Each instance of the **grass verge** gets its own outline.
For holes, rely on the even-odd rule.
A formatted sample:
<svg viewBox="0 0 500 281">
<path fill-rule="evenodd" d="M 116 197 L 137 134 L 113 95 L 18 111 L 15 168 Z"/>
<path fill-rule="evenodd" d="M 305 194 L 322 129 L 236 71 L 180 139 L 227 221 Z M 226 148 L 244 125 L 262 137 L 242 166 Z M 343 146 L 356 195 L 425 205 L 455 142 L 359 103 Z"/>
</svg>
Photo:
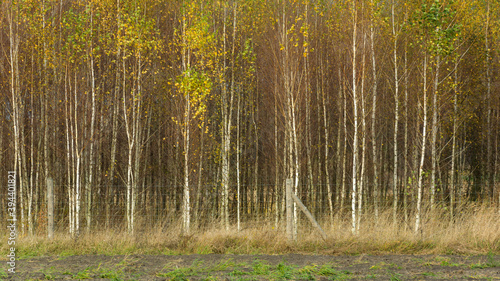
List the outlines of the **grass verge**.
<svg viewBox="0 0 500 281">
<path fill-rule="evenodd" d="M 356 236 L 351 233 L 350 220 L 348 216 L 336 218 L 332 226 L 327 219 L 320 221 L 328 236 L 325 242 L 307 220 L 300 220 L 298 240 L 294 242 L 287 242 L 284 225 L 275 225 L 267 221 L 256 221 L 244 223 L 240 233 L 233 229 L 225 230 L 216 223 L 211 223 L 212 227 L 198 227 L 189 235 L 183 235 L 178 223 L 173 223 L 168 227 L 137 227 L 138 231 L 131 236 L 126 231 L 112 230 L 100 230 L 74 237 L 62 232 L 56 233 L 54 240 L 48 240 L 45 235 L 25 236 L 20 235 L 15 242 L 18 258 L 55 255 L 62 256 L 104 254 L 109 255 L 146 254 L 207 254 L 211 253 L 228 254 L 285 254 L 289 253 L 346 255 L 367 254 L 438 254 L 442 255 L 457 254 L 500 254 L 500 217 L 495 207 L 471 206 L 463 210 L 451 221 L 447 215 L 447 210 L 437 208 L 433 213 L 425 212 L 421 231 L 415 235 L 411 222 L 394 224 L 390 210 L 380 213 L 377 221 L 371 214 L 362 214 L 360 232 Z M 5 233 L 0 239 L 0 251 L 7 252 L 7 237 Z"/>
<path fill-rule="evenodd" d="M 327 264 L 321 266 L 313 265 L 309 265 L 302 267 L 291 265 L 283 261 L 274 266 L 260 260 L 255 260 L 251 265 L 247 264 L 237 264 L 225 262 L 222 268 L 220 265 L 206 267 L 198 261 L 194 262 L 190 267 L 178 268 L 172 268 L 166 267 L 156 275 L 171 280 L 188 280 L 193 277 L 200 278 L 203 280 L 218 279 L 218 275 L 222 272 L 226 274 L 233 280 L 259 280 L 263 279 L 272 280 L 315 280 L 321 277 L 325 277 L 331 280 L 340 280 L 349 279 L 350 271 L 339 271 L 332 266 Z"/>
</svg>

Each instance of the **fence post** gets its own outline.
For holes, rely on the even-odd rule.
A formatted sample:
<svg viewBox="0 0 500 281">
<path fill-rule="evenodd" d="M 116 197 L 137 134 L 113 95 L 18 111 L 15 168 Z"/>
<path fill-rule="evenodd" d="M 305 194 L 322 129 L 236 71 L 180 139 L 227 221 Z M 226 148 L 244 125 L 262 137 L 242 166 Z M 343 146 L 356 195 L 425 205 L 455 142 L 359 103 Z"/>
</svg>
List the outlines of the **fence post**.
<svg viewBox="0 0 500 281">
<path fill-rule="evenodd" d="M 54 228 L 54 200 L 53 183 L 53 179 L 49 177 L 46 181 L 47 185 L 47 219 L 48 217 L 47 224 L 48 238 L 51 239 L 53 238 Z"/>
<path fill-rule="evenodd" d="M 286 214 L 287 218 L 286 223 L 286 234 L 288 242 L 293 241 L 293 209 L 292 188 L 292 180 L 290 179 L 286 179 Z"/>
<path fill-rule="evenodd" d="M 307 208 L 301 201 L 294 193 L 291 193 L 291 196 L 293 199 L 301 209 L 303 212 L 313 225 L 314 226 L 318 229 L 323 239 L 326 241 L 327 237 L 326 233 L 323 230 L 319 224 L 314 218 Z"/>
</svg>

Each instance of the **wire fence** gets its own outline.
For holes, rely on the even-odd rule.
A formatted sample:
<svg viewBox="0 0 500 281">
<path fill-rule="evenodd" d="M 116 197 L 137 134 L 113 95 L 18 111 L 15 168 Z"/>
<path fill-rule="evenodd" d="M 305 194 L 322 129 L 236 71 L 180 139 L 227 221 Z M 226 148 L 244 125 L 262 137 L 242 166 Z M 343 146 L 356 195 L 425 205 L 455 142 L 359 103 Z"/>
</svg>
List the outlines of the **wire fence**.
<svg viewBox="0 0 500 281">
<path fill-rule="evenodd" d="M 78 221 L 81 229 L 128 229 L 127 208 L 129 200 L 134 202 L 134 229 L 166 228 L 180 223 L 184 206 L 182 186 L 151 186 L 136 188 L 130 198 L 124 186 L 93 186 L 90 194 L 84 186 L 81 190 L 78 215 L 74 215 L 75 197 L 71 198 L 66 185 L 54 186 L 54 227 L 56 231 L 65 231 L 69 229 L 71 211 Z M 284 185 L 261 184 L 240 186 L 239 198 L 236 185 L 229 186 L 228 205 L 229 223 L 236 224 L 238 219 L 243 223 L 268 223 L 273 224 L 282 222 L 286 215 Z M 374 214 L 394 214 L 405 219 L 415 216 L 417 210 L 418 198 L 415 188 L 410 186 L 394 195 L 392 188 L 386 187 L 381 188 L 375 193 L 372 185 L 365 185 L 365 190 L 356 196 L 355 207 L 357 214 L 366 219 L 371 219 Z M 339 186 L 331 185 L 328 192 L 328 185 L 300 185 L 297 191 L 298 196 L 312 214 L 322 223 L 333 217 L 338 220 L 349 220 L 352 213 L 353 200 L 350 186 Z M 224 208 L 222 187 L 218 185 L 195 185 L 190 194 L 190 217 L 194 227 L 214 226 L 223 221 Z M 479 194 L 474 194 L 470 185 L 456 186 L 452 204 L 452 193 L 443 186 L 436 189 L 435 199 L 433 208 L 439 211 L 441 215 L 455 215 L 475 204 L 500 208 L 499 197 L 488 193 L 485 186 Z M 40 190 L 31 194 L 31 199 L 24 193 L 22 199 L 17 193 L 16 211 L 17 223 L 23 232 L 29 229 L 39 234 L 47 231 L 48 212 L 46 194 Z M 0 203 L 0 226 L 5 230 L 10 216 L 8 194 L 0 193 L 2 199 Z M 431 209 L 429 188 L 425 188 L 421 202 L 424 211 Z M 499 192 L 500 188 L 496 187 L 494 191 Z"/>
</svg>

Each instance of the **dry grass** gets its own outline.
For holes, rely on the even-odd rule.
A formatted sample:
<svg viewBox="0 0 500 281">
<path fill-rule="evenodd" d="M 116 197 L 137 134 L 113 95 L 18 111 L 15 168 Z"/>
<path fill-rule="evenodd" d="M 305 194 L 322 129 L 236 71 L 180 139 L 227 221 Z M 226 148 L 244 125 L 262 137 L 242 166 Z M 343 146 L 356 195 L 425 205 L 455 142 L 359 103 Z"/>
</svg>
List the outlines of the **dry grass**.
<svg viewBox="0 0 500 281">
<path fill-rule="evenodd" d="M 382 212 L 376 223 L 373 215 L 365 215 L 362 219 L 361 227 L 357 235 L 351 234 L 351 223 L 348 216 L 338 219 L 331 225 L 324 219 L 322 224 L 328 236 L 327 241 L 323 241 L 307 220 L 300 220 L 298 240 L 290 243 L 286 241 L 284 224 L 276 228 L 273 223 L 265 222 L 246 223 L 239 233 L 235 229 L 223 230 L 214 222 L 213 227 L 195 230 L 189 235 L 182 235 L 178 223 L 165 227 L 156 227 L 146 233 L 138 231 L 132 236 L 123 231 L 97 231 L 74 238 L 65 233 L 57 233 L 51 242 L 43 235 L 19 237 L 16 242 L 17 254 L 22 257 L 48 255 L 62 255 L 103 254 L 109 255 L 128 254 L 199 254 L 216 253 L 239 254 L 274 254 L 293 253 L 330 254 L 482 254 L 490 253 L 500 254 L 500 215 L 495 207 L 469 205 L 451 222 L 446 210 L 437 209 L 432 212 L 426 211 L 421 231 L 416 236 L 413 230 L 413 219 L 408 223 L 401 222 L 394 226 L 391 211 Z M 0 243 L 1 252 L 7 252 L 6 235 L 2 235 Z"/>
</svg>

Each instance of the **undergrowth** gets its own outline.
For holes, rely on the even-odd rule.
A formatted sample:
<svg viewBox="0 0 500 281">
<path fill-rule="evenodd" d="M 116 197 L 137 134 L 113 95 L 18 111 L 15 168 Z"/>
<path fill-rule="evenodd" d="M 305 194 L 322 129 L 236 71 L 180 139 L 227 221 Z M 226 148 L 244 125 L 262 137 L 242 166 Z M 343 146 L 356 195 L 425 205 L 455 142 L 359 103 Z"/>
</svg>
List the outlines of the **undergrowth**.
<svg viewBox="0 0 500 281">
<path fill-rule="evenodd" d="M 394 224 L 391 210 L 380 213 L 377 219 L 371 214 L 362 214 L 360 232 L 352 235 L 349 216 L 336 216 L 332 225 L 328 217 L 319 221 L 328 236 L 325 241 L 306 219 L 299 220 L 297 241 L 288 242 L 285 233 L 285 225 L 266 221 L 253 221 L 242 223 L 242 229 L 238 232 L 234 227 L 226 230 L 215 221 L 202 227 L 193 227 L 193 231 L 188 235 L 182 233 L 179 222 L 172 222 L 168 226 L 146 227 L 138 226 L 134 234 L 115 229 L 105 230 L 95 230 L 88 234 L 83 233 L 76 237 L 72 237 L 65 232 L 57 232 L 51 241 L 44 235 L 27 236 L 19 235 L 16 241 L 16 253 L 19 258 L 53 255 L 64 256 L 94 254 L 116 255 L 135 254 L 207 254 L 211 253 L 228 254 L 284 254 L 288 253 L 348 255 L 365 254 L 489 254 L 500 255 L 500 215 L 495 207 L 472 206 L 461 210 L 452 221 L 446 211 L 436 208 L 432 214 L 428 211 L 423 215 L 424 219 L 420 233 L 415 234 L 412 227 L 412 221 L 405 222 L 403 217 L 400 223 Z M 7 252 L 7 237 L 5 233 L 0 238 L 0 251 Z"/>
</svg>

